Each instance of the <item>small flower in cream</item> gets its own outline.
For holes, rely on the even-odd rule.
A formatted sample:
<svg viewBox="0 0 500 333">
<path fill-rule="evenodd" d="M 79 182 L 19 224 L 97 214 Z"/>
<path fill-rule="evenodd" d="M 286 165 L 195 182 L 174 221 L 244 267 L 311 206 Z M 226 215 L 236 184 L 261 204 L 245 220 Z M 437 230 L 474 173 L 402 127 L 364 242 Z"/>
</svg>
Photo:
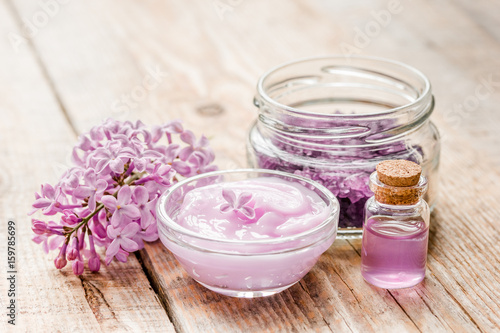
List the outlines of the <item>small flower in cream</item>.
<svg viewBox="0 0 500 333">
<path fill-rule="evenodd" d="M 224 203 L 220 206 L 220 212 L 227 213 L 232 211 L 242 213 L 247 219 L 254 219 L 256 214 L 254 209 L 248 205 L 252 198 L 252 194 L 247 192 L 242 192 L 237 198 L 234 191 L 227 189 L 223 189 L 222 194 L 223 198 L 228 202 Z"/>
</svg>

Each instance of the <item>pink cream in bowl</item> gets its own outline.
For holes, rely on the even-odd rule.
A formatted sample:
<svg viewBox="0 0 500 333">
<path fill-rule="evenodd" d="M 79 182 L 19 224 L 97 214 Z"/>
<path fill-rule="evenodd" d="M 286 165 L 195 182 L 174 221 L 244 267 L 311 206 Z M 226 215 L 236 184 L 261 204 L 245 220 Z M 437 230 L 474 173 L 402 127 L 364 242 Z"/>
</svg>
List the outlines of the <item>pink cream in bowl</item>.
<svg viewBox="0 0 500 333">
<path fill-rule="evenodd" d="M 285 289 L 296 283 L 311 269 L 321 254 L 331 246 L 336 236 L 339 212 L 339 205 L 333 194 L 321 185 L 302 177 L 277 171 L 249 169 L 212 172 L 181 181 L 165 192 L 158 202 L 157 211 L 158 226 L 161 241 L 174 255 L 190 276 L 205 287 L 225 295 L 240 297 L 255 297 L 272 295 Z"/>
</svg>

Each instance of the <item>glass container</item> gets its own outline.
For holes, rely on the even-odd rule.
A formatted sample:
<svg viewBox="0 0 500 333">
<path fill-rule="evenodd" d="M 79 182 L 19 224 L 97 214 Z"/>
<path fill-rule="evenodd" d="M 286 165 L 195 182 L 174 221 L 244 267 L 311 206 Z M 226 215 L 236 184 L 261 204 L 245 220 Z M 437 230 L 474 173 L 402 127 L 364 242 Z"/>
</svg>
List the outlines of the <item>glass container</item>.
<svg viewBox="0 0 500 333">
<path fill-rule="evenodd" d="M 258 119 L 250 131 L 247 144 L 249 166 L 283 171 L 306 177 L 316 181 L 328 188 L 340 201 L 339 238 L 360 238 L 362 233 L 364 204 L 373 194 L 368 186 L 369 178 L 378 162 L 389 159 L 404 159 L 416 162 L 422 166 L 424 175 L 428 178 L 429 188 L 426 198 L 432 208 L 436 203 L 437 195 L 440 142 L 438 131 L 429 118 L 434 108 L 434 101 L 429 80 L 418 70 L 402 63 L 379 58 L 331 56 L 304 59 L 281 65 L 264 74 L 258 82 L 254 103 L 258 110 Z"/>
<path fill-rule="evenodd" d="M 370 176 L 370 187 L 376 194 L 367 201 L 365 215 L 361 255 L 361 273 L 366 281 L 378 287 L 389 289 L 395 289 L 411 287 L 422 281 L 425 277 L 430 215 L 429 205 L 422 198 L 427 189 L 428 184 L 425 176 L 420 176 L 420 180 L 415 186 L 399 187 L 386 185 L 379 180 L 376 171 Z M 394 202 L 386 203 L 376 193 L 382 193 L 396 199 L 400 204 Z M 410 199 L 405 203 L 406 197 Z"/>
<path fill-rule="evenodd" d="M 170 187 L 160 198 L 157 205 L 157 216 L 159 237 L 163 244 L 172 252 L 187 274 L 202 285 L 220 294 L 236 297 L 251 298 L 272 295 L 290 287 L 301 279 L 314 265 L 322 253 L 330 247 L 336 238 L 338 221 L 339 207 L 338 201 L 325 187 L 306 178 L 273 170 L 241 169 L 210 172 L 183 180 Z M 325 219 L 318 225 L 311 229 L 286 236 L 254 239 L 250 240 L 221 238 L 197 233 L 178 224 L 176 220 L 187 193 L 195 188 L 212 185 L 216 183 L 249 180 L 264 177 L 276 177 L 292 183 L 297 183 L 314 192 L 324 204 Z M 196 218 L 204 220 L 205 216 L 200 216 Z"/>
</svg>

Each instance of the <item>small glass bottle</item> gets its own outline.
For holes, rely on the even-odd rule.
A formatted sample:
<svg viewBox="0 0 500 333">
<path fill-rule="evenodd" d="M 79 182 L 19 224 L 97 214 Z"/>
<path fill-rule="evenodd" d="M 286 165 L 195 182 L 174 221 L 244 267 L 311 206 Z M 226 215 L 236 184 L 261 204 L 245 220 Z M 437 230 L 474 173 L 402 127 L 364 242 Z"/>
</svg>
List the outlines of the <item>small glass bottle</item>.
<svg viewBox="0 0 500 333">
<path fill-rule="evenodd" d="M 422 168 L 414 162 L 402 160 L 391 160 L 379 163 L 370 177 L 370 188 L 375 194 L 366 202 L 361 255 L 361 270 L 363 278 L 369 283 L 378 287 L 389 289 L 412 287 L 422 281 L 425 276 L 429 229 L 430 211 L 428 204 L 422 198 L 427 189 L 427 179 L 421 175 Z"/>
</svg>

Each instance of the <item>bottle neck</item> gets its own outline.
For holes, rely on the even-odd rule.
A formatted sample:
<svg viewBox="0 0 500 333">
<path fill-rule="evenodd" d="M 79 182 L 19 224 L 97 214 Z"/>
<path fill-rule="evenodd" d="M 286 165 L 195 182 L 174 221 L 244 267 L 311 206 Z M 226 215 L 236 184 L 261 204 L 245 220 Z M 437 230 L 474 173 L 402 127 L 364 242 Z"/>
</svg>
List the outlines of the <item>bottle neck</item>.
<svg viewBox="0 0 500 333">
<path fill-rule="evenodd" d="M 398 209 L 402 210 L 406 209 L 410 209 L 415 206 L 417 206 L 421 203 L 423 196 L 427 190 L 428 185 L 426 177 L 421 176 L 417 185 L 401 187 L 387 185 L 383 183 L 378 179 L 377 173 L 375 170 L 370 176 L 369 187 L 374 194 L 374 198 L 377 203 L 391 208 L 392 209 Z"/>
</svg>

